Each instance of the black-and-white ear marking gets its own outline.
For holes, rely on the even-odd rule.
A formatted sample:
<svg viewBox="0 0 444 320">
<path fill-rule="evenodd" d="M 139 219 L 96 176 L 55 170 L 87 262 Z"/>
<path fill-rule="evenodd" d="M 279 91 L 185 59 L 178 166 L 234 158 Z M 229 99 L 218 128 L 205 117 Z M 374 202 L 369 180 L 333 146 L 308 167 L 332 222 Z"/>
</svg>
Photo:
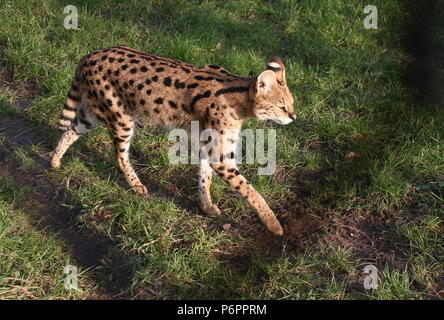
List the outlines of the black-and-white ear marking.
<svg viewBox="0 0 444 320">
<path fill-rule="evenodd" d="M 285 82 L 285 67 L 283 62 L 281 58 L 277 57 L 273 57 L 267 64 L 267 69 L 272 71 L 275 72 L 278 82 L 283 83 Z"/>
<path fill-rule="evenodd" d="M 268 70 L 273 70 L 271 71 L 277 72 L 282 70 L 279 64 L 275 62 L 268 62 L 267 67 Z"/>
</svg>

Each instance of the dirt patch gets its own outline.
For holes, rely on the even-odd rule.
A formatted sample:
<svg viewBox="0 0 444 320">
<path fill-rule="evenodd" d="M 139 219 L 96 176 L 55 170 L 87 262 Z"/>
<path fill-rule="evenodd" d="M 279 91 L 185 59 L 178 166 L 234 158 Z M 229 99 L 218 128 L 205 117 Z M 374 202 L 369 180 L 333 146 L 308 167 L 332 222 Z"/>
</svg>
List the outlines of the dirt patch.
<svg viewBox="0 0 444 320">
<path fill-rule="evenodd" d="M 247 247 L 218 247 L 224 254 L 218 256 L 234 274 L 241 274 L 247 272 L 254 262 L 251 258 L 252 250 L 267 252 L 267 260 L 272 261 L 281 257 L 284 247 L 287 252 L 301 252 L 315 250 L 322 244 L 331 247 L 349 249 L 353 258 L 363 261 L 370 262 L 382 270 L 387 265 L 400 270 L 404 270 L 408 261 L 404 253 L 407 249 L 396 237 L 396 226 L 408 223 L 420 218 L 421 214 L 413 211 L 408 213 L 393 209 L 380 212 L 373 210 L 367 210 L 345 211 L 340 214 L 321 209 L 316 209 L 304 207 L 299 203 L 286 199 L 292 203 L 283 201 L 278 208 L 273 208 L 284 229 L 284 236 L 280 238 L 274 236 L 267 231 L 253 212 L 238 224 L 230 221 L 229 217 L 220 217 L 210 222 L 210 226 L 216 230 L 222 230 L 224 224 L 230 223 L 231 227 L 226 232 L 231 233 L 233 238 L 245 234 L 250 234 L 252 241 Z M 350 279 L 350 290 L 354 290 L 353 279 Z M 359 286 L 362 287 L 362 280 L 358 280 Z"/>
<path fill-rule="evenodd" d="M 300 249 L 307 247 L 318 234 L 318 233 L 322 231 L 323 221 L 319 215 L 306 209 L 301 209 L 297 214 L 293 215 L 288 215 L 284 217 L 285 219 L 283 222 L 285 230 L 285 239 L 291 242 L 294 242 L 294 245 Z"/>
<path fill-rule="evenodd" d="M 320 239 L 320 241 L 328 244 L 346 249 L 351 249 L 354 255 L 358 258 L 374 261 L 375 265 L 383 267 L 385 263 L 389 263 L 395 267 L 400 269 L 404 267 L 406 262 L 401 246 L 395 241 L 394 237 L 395 225 L 403 220 L 398 212 L 394 210 L 390 210 L 381 212 L 366 210 L 368 211 L 354 211 L 348 212 L 340 217 L 334 217 L 326 226 L 324 234 Z"/>
<path fill-rule="evenodd" d="M 351 250 L 353 256 L 356 258 L 374 262 L 375 265 L 383 267 L 386 262 L 397 268 L 401 269 L 405 267 L 405 256 L 403 252 L 404 247 L 397 243 L 394 234 L 396 225 L 406 223 L 415 218 L 412 216 L 401 215 L 397 210 L 389 210 L 381 212 L 366 210 L 362 210 L 345 212 L 340 215 L 326 211 L 301 208 L 293 215 L 286 214 L 281 218 L 286 232 L 284 239 L 292 246 L 294 250 L 305 250 L 311 246 L 315 246 L 321 243 L 331 246 Z"/>
<path fill-rule="evenodd" d="M 377 265 L 383 266 L 386 262 L 397 268 L 404 268 L 406 264 L 406 258 L 403 252 L 404 248 L 395 240 L 395 231 L 396 225 L 405 224 L 419 217 L 415 210 L 400 211 L 395 209 L 386 210 L 381 212 L 374 210 L 329 211 L 329 207 L 334 206 L 331 199 L 320 199 L 321 206 L 314 208 L 310 207 L 307 200 L 313 195 L 310 189 L 311 184 L 321 185 L 326 183 L 326 177 L 333 169 L 323 169 L 310 172 L 299 172 L 295 170 L 283 178 L 293 181 L 292 186 L 287 192 L 286 196 L 277 208 L 273 208 L 283 225 L 285 232 L 283 239 L 294 250 L 300 251 L 311 247 L 315 247 L 321 243 L 331 246 L 350 249 L 354 258 L 370 261 Z M 281 177 L 281 173 L 277 172 L 277 180 Z"/>
<path fill-rule="evenodd" d="M 228 253 L 222 254 L 218 256 L 219 261 L 228 267 L 232 275 L 245 275 L 249 271 L 253 261 L 252 262 L 253 257 L 251 252 L 247 252 L 243 253 Z"/>
</svg>

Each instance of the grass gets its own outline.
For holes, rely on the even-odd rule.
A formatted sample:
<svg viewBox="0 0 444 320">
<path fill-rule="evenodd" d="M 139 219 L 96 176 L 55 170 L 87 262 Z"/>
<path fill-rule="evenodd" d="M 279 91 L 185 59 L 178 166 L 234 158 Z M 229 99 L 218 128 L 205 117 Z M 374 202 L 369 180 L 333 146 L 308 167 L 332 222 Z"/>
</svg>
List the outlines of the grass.
<svg viewBox="0 0 444 320">
<path fill-rule="evenodd" d="M 444 268 L 443 214 L 444 210 L 444 120 L 443 97 L 435 83 L 444 80 L 441 56 L 417 51 L 404 39 L 413 40 L 409 25 L 429 23 L 427 42 L 443 48 L 443 23 L 438 19 L 442 6 L 424 20 L 414 2 L 374 1 L 379 13 L 379 27 L 376 31 L 362 28 L 364 1 L 210 1 L 35 1 L 10 0 L 0 8 L 0 56 L 2 68 L 0 94 L 0 299 L 85 299 L 90 298 L 165 299 L 442 299 Z M 80 139 L 68 152 L 59 170 L 48 169 L 46 161 L 59 136 L 55 126 L 79 58 L 95 49 L 120 44 L 197 64 L 216 63 L 237 74 L 260 73 L 269 57 L 279 54 L 286 63 L 288 84 L 295 97 L 298 120 L 286 127 L 277 127 L 277 170 L 273 176 L 257 176 L 257 165 L 242 165 L 242 172 L 264 196 L 285 226 L 286 236 L 279 240 L 268 234 L 247 205 L 216 177 L 212 193 L 224 215 L 214 218 L 203 215 L 198 208 L 196 166 L 169 164 L 167 135 L 148 128 L 137 132 L 130 156 L 152 196 L 146 199 L 130 192 L 115 161 L 110 138 L 103 127 Z M 380 285 L 377 290 L 364 290 L 362 269 L 369 263 L 379 267 Z M 79 267 L 79 290 L 65 290 L 63 269 L 68 263 Z M 79 14 L 79 30 L 63 29 L 65 5 L 77 5 Z M 251 119 L 244 126 L 250 128 L 267 128 L 267 124 Z M 417 80 L 428 77 L 430 83 Z"/>
</svg>

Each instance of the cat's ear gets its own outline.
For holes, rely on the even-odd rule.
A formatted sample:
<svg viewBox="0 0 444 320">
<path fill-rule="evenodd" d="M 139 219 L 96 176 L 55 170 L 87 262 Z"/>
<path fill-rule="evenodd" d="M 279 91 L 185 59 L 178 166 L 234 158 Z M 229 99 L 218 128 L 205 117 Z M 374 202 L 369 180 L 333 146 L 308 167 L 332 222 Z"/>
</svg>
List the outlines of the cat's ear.
<svg viewBox="0 0 444 320">
<path fill-rule="evenodd" d="M 277 81 L 276 77 L 275 72 L 274 72 L 270 70 L 266 70 L 259 75 L 256 80 L 256 90 L 257 94 L 264 95 L 268 95 L 271 90 L 273 86 L 275 86 Z"/>
<path fill-rule="evenodd" d="M 271 70 L 272 71 L 276 74 L 276 78 L 277 80 L 280 84 L 284 84 L 285 82 L 285 66 L 281 58 L 277 57 L 273 57 L 267 64 L 267 70 Z"/>
</svg>

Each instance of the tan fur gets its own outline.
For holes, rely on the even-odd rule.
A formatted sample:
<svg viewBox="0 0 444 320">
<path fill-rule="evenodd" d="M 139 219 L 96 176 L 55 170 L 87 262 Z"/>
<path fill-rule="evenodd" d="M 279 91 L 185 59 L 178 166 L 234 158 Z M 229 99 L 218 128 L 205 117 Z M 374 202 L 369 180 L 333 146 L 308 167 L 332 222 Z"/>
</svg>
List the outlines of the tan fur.
<svg viewBox="0 0 444 320">
<path fill-rule="evenodd" d="M 118 163 L 132 189 L 139 194 L 146 194 L 147 190 L 140 180 L 129 162 L 128 152 L 136 121 L 140 119 L 144 122 L 167 127 L 178 127 L 188 129 L 192 120 L 199 121 L 201 129 L 213 128 L 220 133 L 221 161 L 211 161 L 201 158 L 199 183 L 200 201 L 202 209 L 208 214 L 220 214 L 220 210 L 212 202 L 210 195 L 211 176 L 214 172 L 242 196 L 257 213 L 268 229 L 278 236 L 283 234 L 282 228 L 272 211 L 262 197 L 237 170 L 233 157 L 237 138 L 245 117 L 256 117 L 262 120 L 273 120 L 281 124 L 287 124 L 296 118 L 293 108 L 293 99 L 285 80 L 285 68 L 281 59 L 273 58 L 268 65 L 268 69 L 254 79 L 235 75 L 216 65 L 207 65 L 199 67 L 173 59 L 158 56 L 127 47 L 117 46 L 95 51 L 80 61 L 59 122 L 59 128 L 63 133 L 50 161 L 53 167 L 59 167 L 61 158 L 68 148 L 81 135 L 104 123 L 111 132 L 116 150 Z"/>
</svg>

